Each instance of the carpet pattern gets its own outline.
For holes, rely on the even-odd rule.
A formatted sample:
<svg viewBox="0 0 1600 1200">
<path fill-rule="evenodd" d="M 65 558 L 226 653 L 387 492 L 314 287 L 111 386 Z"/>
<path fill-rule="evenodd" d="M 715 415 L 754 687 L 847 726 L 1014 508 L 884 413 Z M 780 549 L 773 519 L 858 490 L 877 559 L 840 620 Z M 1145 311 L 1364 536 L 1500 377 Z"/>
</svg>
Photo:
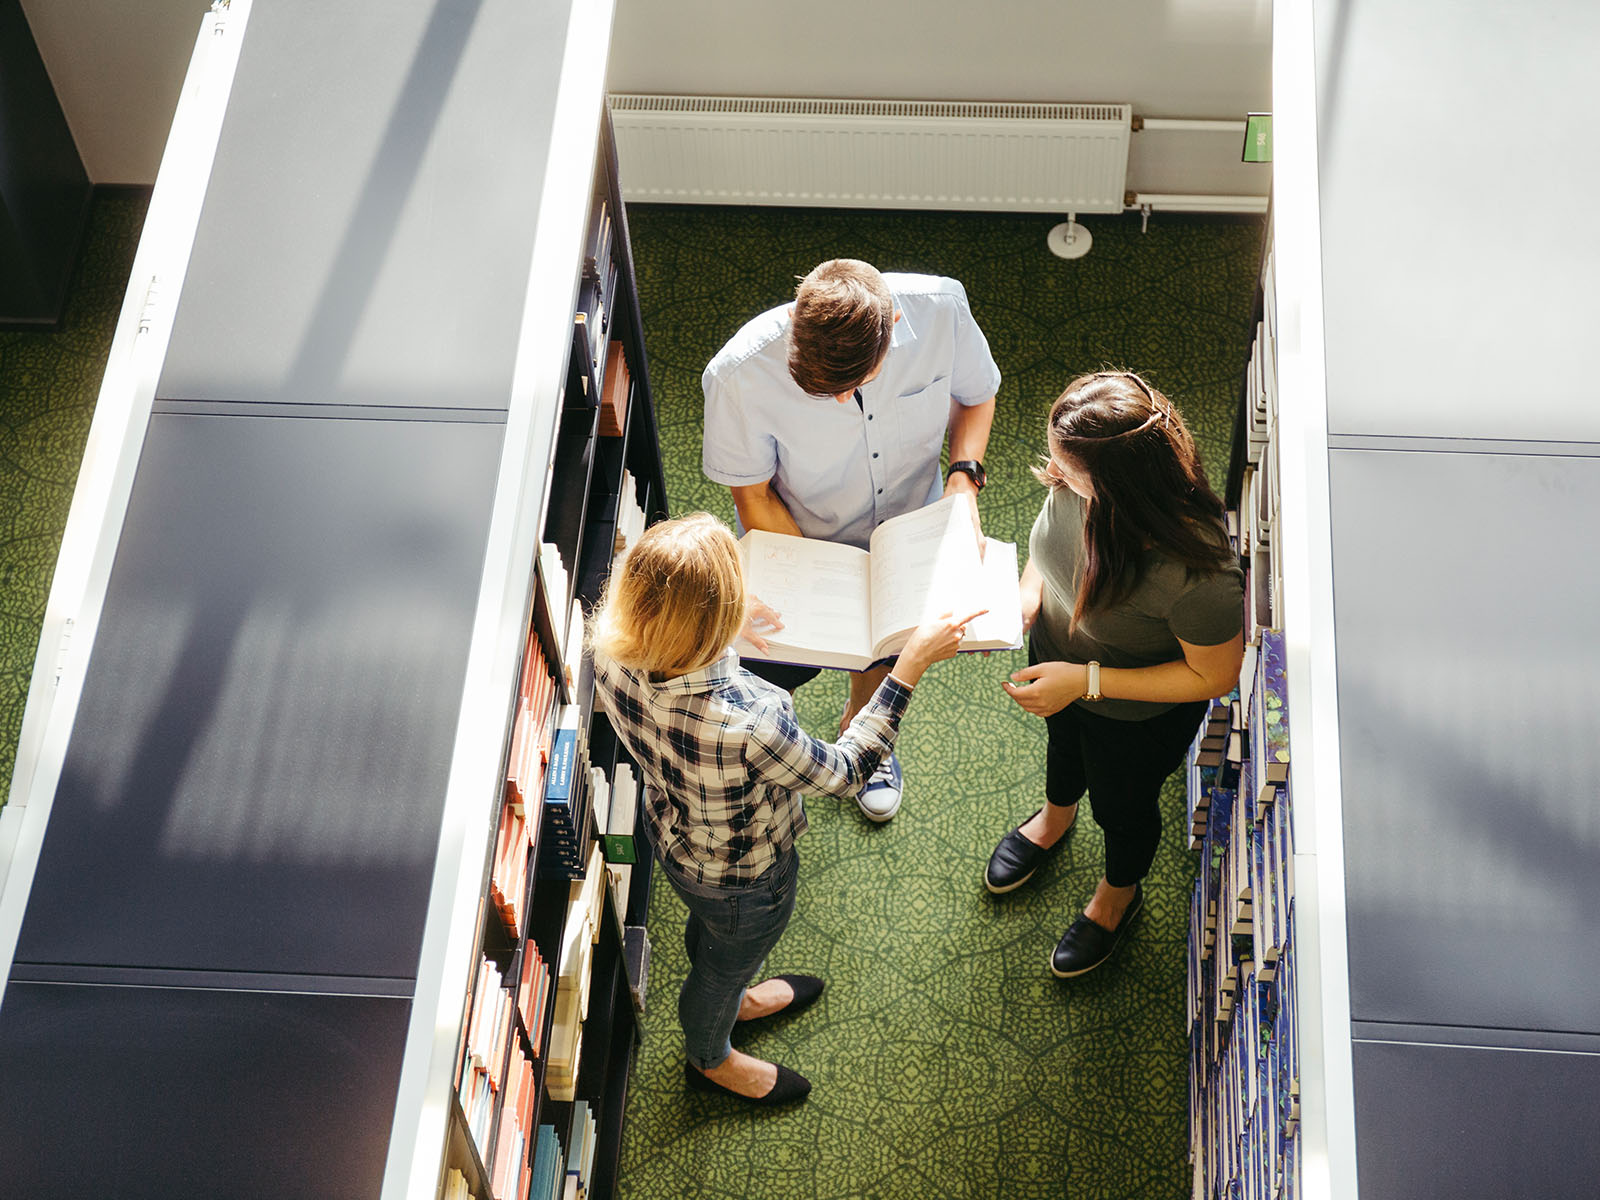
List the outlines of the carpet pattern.
<svg viewBox="0 0 1600 1200">
<path fill-rule="evenodd" d="M 149 197 L 144 190 L 99 190 L 95 195 L 85 245 L 70 292 L 62 328 L 55 332 L 0 332 L 0 806 L 7 802 L 17 746 L 49 590 L 87 436 Z"/>
<path fill-rule="evenodd" d="M 1019 710 L 998 683 L 1025 662 L 1022 651 L 936 665 L 918 688 L 898 744 L 908 784 L 903 810 L 886 826 L 869 825 L 851 803 L 811 800 L 796 914 L 767 969 L 823 974 L 830 986 L 816 1008 L 750 1040 L 745 1049 L 806 1073 L 816 1089 L 802 1107 L 773 1114 L 684 1090 L 675 994 L 688 967 L 681 942 L 684 908 L 665 885 L 655 888 L 650 916 L 653 957 L 645 1032 L 630 1093 L 619 1192 L 630 1200 L 660 1197 L 955 1198 L 1175 1199 L 1188 1193 L 1184 937 L 1194 860 L 1181 843 L 1181 779 L 1165 791 L 1166 827 L 1142 914 L 1111 964 L 1073 982 L 1050 976 L 1047 955 L 1102 875 L 1102 841 L 1085 808 L 1064 849 L 1022 891 L 996 898 L 982 888 L 982 870 L 997 839 L 1043 802 L 1043 723 Z M 827 257 L 860 257 L 886 270 L 928 271 L 960 278 L 1004 376 L 986 464 L 990 482 L 981 505 L 986 534 L 1023 545 L 1043 494 L 1027 469 L 1041 451 L 1047 408 L 1073 374 L 1112 366 L 1136 369 L 1175 399 L 1195 430 L 1212 480 L 1220 488 L 1243 367 L 1262 226 L 1254 219 L 1156 216 L 1144 235 L 1136 217 L 1087 218 L 1095 243 L 1088 258 L 1066 263 L 1045 250 L 1049 217 L 637 206 L 629 214 L 672 512 L 704 509 L 732 521 L 730 494 L 700 474 L 702 367 L 746 318 L 791 297 L 796 277 Z M 845 695 L 842 676 L 829 672 L 797 694 L 802 723 L 819 735 L 835 726 Z"/>
</svg>

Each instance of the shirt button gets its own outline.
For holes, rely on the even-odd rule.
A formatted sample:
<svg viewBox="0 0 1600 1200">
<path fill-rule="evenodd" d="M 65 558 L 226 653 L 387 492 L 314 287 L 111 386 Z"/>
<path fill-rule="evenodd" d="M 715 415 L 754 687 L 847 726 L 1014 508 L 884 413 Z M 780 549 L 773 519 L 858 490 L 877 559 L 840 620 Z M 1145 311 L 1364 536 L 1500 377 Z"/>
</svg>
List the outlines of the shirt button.
<svg viewBox="0 0 1600 1200">
<path fill-rule="evenodd" d="M 871 458 L 875 459 L 879 458 L 879 453 L 874 451 Z"/>
<path fill-rule="evenodd" d="M 874 419 L 872 414 L 868 414 L 867 419 L 870 421 Z"/>
<path fill-rule="evenodd" d="M 878 488 L 876 493 L 880 495 L 884 493 L 882 488 Z"/>
</svg>

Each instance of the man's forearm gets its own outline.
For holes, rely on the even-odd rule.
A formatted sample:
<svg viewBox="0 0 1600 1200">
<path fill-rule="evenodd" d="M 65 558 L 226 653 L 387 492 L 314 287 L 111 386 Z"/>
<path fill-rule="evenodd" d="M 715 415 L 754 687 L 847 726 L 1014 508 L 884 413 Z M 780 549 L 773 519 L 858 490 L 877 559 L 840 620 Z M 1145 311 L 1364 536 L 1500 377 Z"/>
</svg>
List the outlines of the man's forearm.
<svg viewBox="0 0 1600 1200">
<path fill-rule="evenodd" d="M 991 398 L 982 404 L 968 406 L 952 400 L 952 410 L 949 421 L 949 462 L 982 461 L 986 451 L 995 411 L 995 398 Z"/>
<path fill-rule="evenodd" d="M 745 530 L 757 529 L 796 536 L 804 536 L 788 509 L 772 489 L 769 481 L 756 485 L 730 488 L 740 523 Z"/>
</svg>

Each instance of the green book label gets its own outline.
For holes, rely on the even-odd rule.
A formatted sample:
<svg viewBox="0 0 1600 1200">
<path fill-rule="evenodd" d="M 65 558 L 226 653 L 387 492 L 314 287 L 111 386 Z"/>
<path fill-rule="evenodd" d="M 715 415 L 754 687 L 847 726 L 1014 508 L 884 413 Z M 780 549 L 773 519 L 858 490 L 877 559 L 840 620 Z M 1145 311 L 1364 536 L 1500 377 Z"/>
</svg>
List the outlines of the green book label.
<svg viewBox="0 0 1600 1200">
<path fill-rule="evenodd" d="M 607 834 L 602 836 L 604 858 L 611 863 L 622 865 L 634 864 L 637 860 L 634 838 L 629 835 L 619 835 Z"/>
</svg>

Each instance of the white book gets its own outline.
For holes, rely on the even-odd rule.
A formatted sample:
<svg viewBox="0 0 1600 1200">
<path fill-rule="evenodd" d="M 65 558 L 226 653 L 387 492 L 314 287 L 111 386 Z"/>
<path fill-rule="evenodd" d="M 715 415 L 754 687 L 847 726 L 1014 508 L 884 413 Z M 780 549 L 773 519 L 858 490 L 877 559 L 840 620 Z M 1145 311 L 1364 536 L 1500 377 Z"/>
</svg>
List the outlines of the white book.
<svg viewBox="0 0 1600 1200">
<path fill-rule="evenodd" d="M 989 540 L 981 560 L 965 496 L 953 496 L 883 523 L 872 535 L 869 551 L 826 541 L 753 530 L 741 538 L 740 547 L 749 592 L 779 613 L 784 628 L 764 636 L 770 648 L 763 653 L 742 638 L 735 645 L 744 657 L 799 664 L 860 670 L 901 650 L 921 622 L 951 610 L 958 618 L 984 608 L 988 612 L 970 623 L 960 647 L 962 651 L 1013 649 L 1021 645 L 1022 627 L 1016 549 L 1012 544 Z"/>
</svg>

